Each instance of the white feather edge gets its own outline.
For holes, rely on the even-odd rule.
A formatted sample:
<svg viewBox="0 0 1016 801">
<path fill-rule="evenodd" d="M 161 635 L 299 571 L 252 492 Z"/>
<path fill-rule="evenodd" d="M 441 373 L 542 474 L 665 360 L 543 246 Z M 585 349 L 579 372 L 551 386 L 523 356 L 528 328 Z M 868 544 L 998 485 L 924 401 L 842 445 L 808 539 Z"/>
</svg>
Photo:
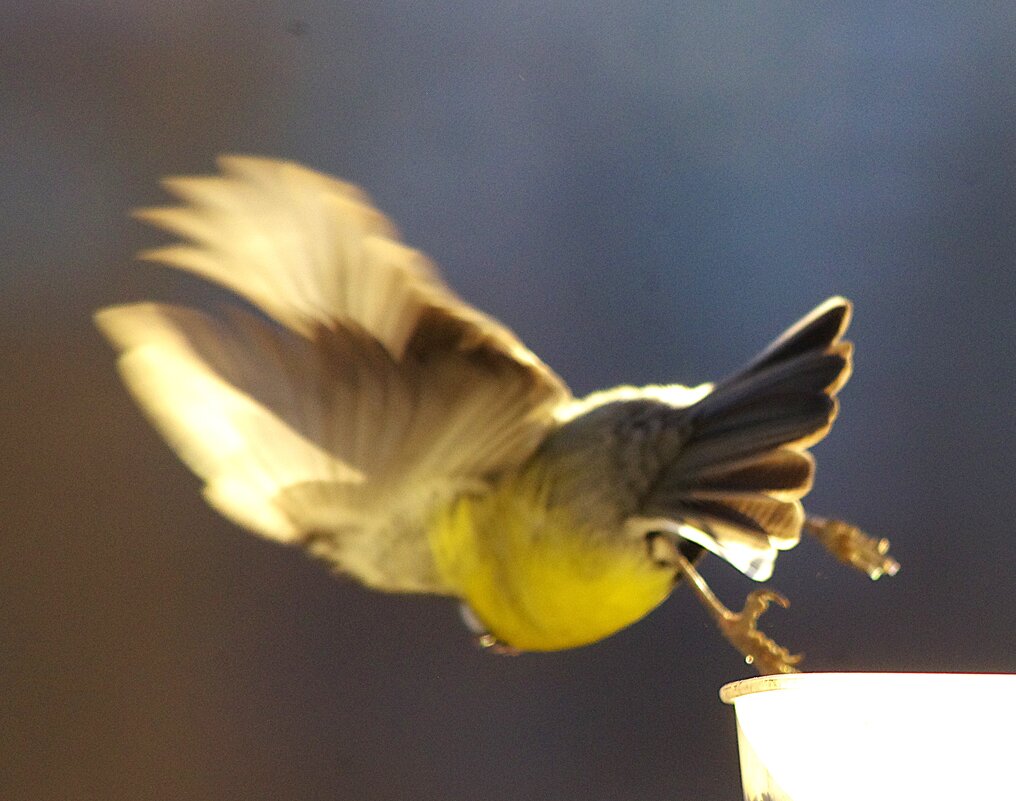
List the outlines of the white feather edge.
<svg viewBox="0 0 1016 801">
<path fill-rule="evenodd" d="M 574 399 L 559 406 L 555 412 L 555 419 L 562 424 L 570 421 L 598 407 L 614 402 L 632 400 L 653 399 L 677 408 L 687 408 L 705 397 L 715 388 L 713 383 L 705 383 L 692 387 L 677 384 L 665 385 L 650 385 L 639 387 L 625 385 L 594 392 L 580 399 Z"/>
</svg>

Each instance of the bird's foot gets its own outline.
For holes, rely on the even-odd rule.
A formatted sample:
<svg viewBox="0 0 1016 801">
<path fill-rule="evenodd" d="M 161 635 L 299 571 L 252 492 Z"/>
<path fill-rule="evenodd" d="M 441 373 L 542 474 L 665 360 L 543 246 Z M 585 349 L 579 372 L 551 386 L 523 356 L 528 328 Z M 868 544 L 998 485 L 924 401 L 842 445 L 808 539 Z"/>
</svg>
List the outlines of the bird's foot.
<svg viewBox="0 0 1016 801">
<path fill-rule="evenodd" d="M 724 637 L 744 656 L 747 663 L 753 665 L 760 674 L 789 673 L 797 672 L 796 665 L 803 659 L 803 655 L 791 653 L 757 629 L 758 620 L 773 601 L 785 608 L 789 606 L 789 601 L 781 595 L 771 590 L 758 590 L 750 593 L 741 612 L 736 613 L 727 608 L 718 598 L 688 559 L 675 547 L 670 555 L 675 565 L 679 566 L 687 578 L 691 587 L 713 618 Z"/>
<path fill-rule="evenodd" d="M 512 656 L 520 655 L 521 651 L 499 641 L 496 637 L 488 631 L 482 622 L 469 606 L 463 602 L 460 606 L 460 615 L 466 626 L 473 635 L 473 640 L 477 647 L 494 654 Z"/>
<path fill-rule="evenodd" d="M 499 641 L 492 634 L 487 633 L 476 636 L 475 641 L 478 647 L 485 651 L 502 656 L 516 656 L 521 655 L 522 651 Z"/>
<path fill-rule="evenodd" d="M 866 534 L 859 528 L 843 521 L 811 516 L 805 520 L 805 529 L 819 540 L 829 552 L 842 562 L 859 570 L 875 581 L 883 575 L 894 576 L 901 566 L 888 552 L 890 544 L 888 538 L 877 539 Z"/>
<path fill-rule="evenodd" d="M 722 635 L 744 656 L 747 663 L 753 665 L 760 674 L 792 673 L 797 672 L 796 666 L 803 658 L 803 654 L 792 654 L 757 628 L 758 621 L 772 601 L 787 609 L 790 601 L 775 591 L 763 589 L 754 591 L 748 595 L 742 611 L 738 613 L 725 609 L 716 619 Z"/>
</svg>

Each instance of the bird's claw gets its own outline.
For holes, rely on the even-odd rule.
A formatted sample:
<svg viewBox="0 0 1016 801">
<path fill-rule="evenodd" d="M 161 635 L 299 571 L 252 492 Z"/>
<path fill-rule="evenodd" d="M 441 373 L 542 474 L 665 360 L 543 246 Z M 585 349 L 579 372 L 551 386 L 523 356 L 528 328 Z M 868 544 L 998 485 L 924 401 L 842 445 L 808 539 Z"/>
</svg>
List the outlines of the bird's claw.
<svg viewBox="0 0 1016 801">
<path fill-rule="evenodd" d="M 521 651 L 498 640 L 496 636 L 488 631 L 483 623 L 469 605 L 461 602 L 459 609 L 462 620 L 473 636 L 473 640 L 477 647 L 483 650 L 494 654 L 512 656 L 520 655 Z"/>
<path fill-rule="evenodd" d="M 487 652 L 503 656 L 517 656 L 522 653 L 520 650 L 499 641 L 491 633 L 484 633 L 475 637 L 475 641 L 478 647 Z"/>
<path fill-rule="evenodd" d="M 855 526 L 843 521 L 818 517 L 808 517 L 804 527 L 823 544 L 838 560 L 863 572 L 875 581 L 883 575 L 894 576 L 900 568 L 899 563 L 888 553 L 890 544 L 888 539 L 871 537 Z"/>
<path fill-rule="evenodd" d="M 671 557 L 688 578 L 691 587 L 716 622 L 723 636 L 744 656 L 747 663 L 753 665 L 760 674 L 789 673 L 797 672 L 795 667 L 804 657 L 800 654 L 794 655 L 757 629 L 758 620 L 773 601 L 785 608 L 789 606 L 789 602 L 785 597 L 770 589 L 757 590 L 749 594 L 741 612 L 733 612 L 722 603 L 687 558 L 674 547 Z"/>
<path fill-rule="evenodd" d="M 796 666 L 803 658 L 803 654 L 791 654 L 789 650 L 779 645 L 757 628 L 758 620 L 773 601 L 785 608 L 789 607 L 789 600 L 775 591 L 764 589 L 750 593 L 745 602 L 743 610 L 737 614 L 728 610 L 718 620 L 720 630 L 726 639 L 745 656 L 745 661 L 755 667 L 760 674 L 791 673 L 797 672 Z"/>
</svg>

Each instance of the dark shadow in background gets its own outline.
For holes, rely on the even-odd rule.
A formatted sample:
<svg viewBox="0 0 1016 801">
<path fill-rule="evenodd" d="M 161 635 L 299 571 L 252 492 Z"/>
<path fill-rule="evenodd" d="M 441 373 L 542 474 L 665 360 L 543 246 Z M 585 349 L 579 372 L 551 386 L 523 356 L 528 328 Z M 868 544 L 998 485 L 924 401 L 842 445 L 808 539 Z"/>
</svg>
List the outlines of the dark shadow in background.
<svg viewBox="0 0 1016 801">
<path fill-rule="evenodd" d="M 0 554 L 0 797 L 16 799 L 584 799 L 738 798 L 733 716 L 716 699 L 720 684 L 750 674 L 684 592 L 636 627 L 590 649 L 504 660 L 473 651 L 448 602 L 375 596 L 329 576 L 317 563 L 239 532 L 202 506 L 195 480 L 177 463 L 128 401 L 88 317 L 98 304 L 146 296 L 202 298 L 204 289 L 128 258 L 153 237 L 125 218 L 126 209 L 159 200 L 159 175 L 208 170 L 217 151 L 236 150 L 291 157 L 362 183 L 467 298 L 506 320 L 580 392 L 621 382 L 704 381 L 734 368 L 785 325 L 830 293 L 856 301 L 857 368 L 832 437 L 822 446 L 812 510 L 846 516 L 893 538 L 904 571 L 875 585 L 838 567 L 808 542 L 781 559 L 774 583 L 795 601 L 791 611 L 770 613 L 769 629 L 818 669 L 1016 670 L 1012 531 L 1016 172 L 1016 6 L 930 3 L 895 11 L 856 1 L 825 12 L 702 4 L 676 12 L 670 3 L 565 3 L 543 10 L 517 4 L 321 3 L 211 3 L 5 4 L 0 69 L 0 349 L 7 373 L 0 399 L 4 449 Z M 733 604 L 750 588 L 722 564 L 706 567 L 718 591 Z"/>
</svg>

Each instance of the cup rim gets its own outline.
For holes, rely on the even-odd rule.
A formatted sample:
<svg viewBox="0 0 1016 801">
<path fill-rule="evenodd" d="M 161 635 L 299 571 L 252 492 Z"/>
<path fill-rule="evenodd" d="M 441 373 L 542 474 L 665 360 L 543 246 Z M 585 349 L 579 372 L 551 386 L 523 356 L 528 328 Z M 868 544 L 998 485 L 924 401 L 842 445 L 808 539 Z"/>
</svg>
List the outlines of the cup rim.
<svg viewBox="0 0 1016 801">
<path fill-rule="evenodd" d="M 950 672 L 944 673 L 922 672 L 815 672 L 758 676 L 731 682 L 721 687 L 719 694 L 722 701 L 727 704 L 732 704 L 738 699 L 748 695 L 779 690 L 815 689 L 830 684 L 843 688 L 850 686 L 857 688 L 876 683 L 913 687 L 934 682 L 941 683 L 988 683 L 1016 682 L 1016 674 L 1002 673 L 974 673 Z"/>
</svg>

